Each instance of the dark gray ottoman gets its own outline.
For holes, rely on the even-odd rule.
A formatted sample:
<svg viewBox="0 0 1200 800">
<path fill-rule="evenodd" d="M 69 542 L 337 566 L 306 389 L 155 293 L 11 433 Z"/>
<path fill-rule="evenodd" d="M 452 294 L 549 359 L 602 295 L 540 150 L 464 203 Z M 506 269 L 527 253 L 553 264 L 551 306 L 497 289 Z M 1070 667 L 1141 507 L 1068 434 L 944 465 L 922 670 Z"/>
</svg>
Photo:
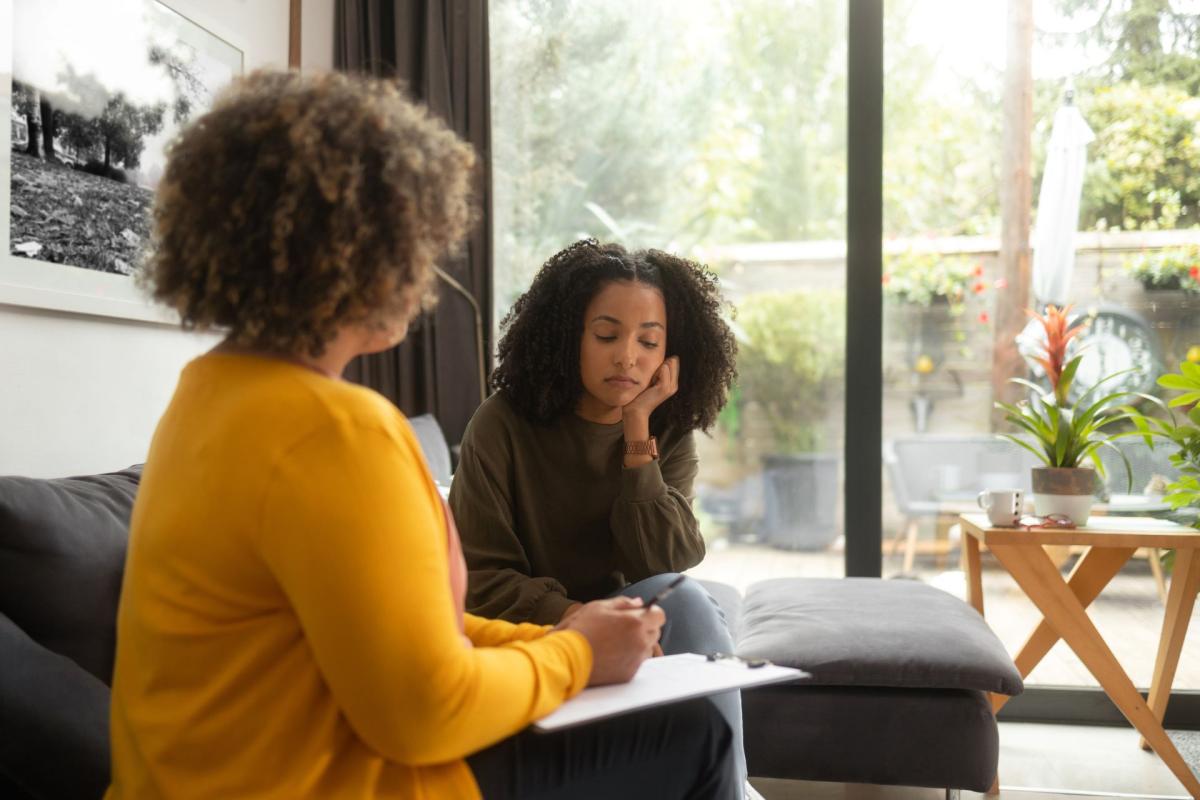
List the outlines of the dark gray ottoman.
<svg viewBox="0 0 1200 800">
<path fill-rule="evenodd" d="M 727 612 L 739 656 L 767 659 L 811 672 L 814 678 L 802 684 L 771 686 L 743 692 L 746 755 L 751 776 L 987 791 L 996 776 L 999 737 L 987 693 L 1019 694 L 1024 687 L 1012 660 L 982 618 L 964 602 L 931 586 L 906 580 L 793 578 L 764 581 L 750 586 L 743 601 L 730 586 L 704 583 Z"/>
</svg>

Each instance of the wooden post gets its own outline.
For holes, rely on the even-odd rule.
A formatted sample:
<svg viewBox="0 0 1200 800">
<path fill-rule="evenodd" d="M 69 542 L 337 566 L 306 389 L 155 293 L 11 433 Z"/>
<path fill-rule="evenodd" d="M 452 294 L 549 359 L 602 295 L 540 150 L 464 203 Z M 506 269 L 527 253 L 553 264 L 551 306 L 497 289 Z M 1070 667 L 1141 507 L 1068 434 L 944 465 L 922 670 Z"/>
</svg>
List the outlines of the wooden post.
<svg viewBox="0 0 1200 800">
<path fill-rule="evenodd" d="M 289 60 L 288 65 L 290 69 L 300 69 L 301 63 L 301 10 L 302 0 L 290 0 L 289 37 Z"/>
<path fill-rule="evenodd" d="M 999 194 L 1002 214 L 999 259 L 1001 276 L 1007 281 L 1008 288 L 995 312 L 994 345 L 992 371 L 992 395 L 994 400 L 1015 402 L 1024 396 L 1024 389 L 1008 382 L 1010 378 L 1024 376 L 1027 368 L 1017 349 L 1015 338 L 1027 323 L 1026 309 L 1030 302 L 1031 264 L 1030 233 L 1032 188 L 1031 175 L 1033 13 L 1031 0 L 1009 0 L 1007 19 L 1007 48 L 1003 111 L 1003 139 Z M 993 431 L 1002 425 L 1004 414 L 993 409 L 991 418 Z"/>
</svg>

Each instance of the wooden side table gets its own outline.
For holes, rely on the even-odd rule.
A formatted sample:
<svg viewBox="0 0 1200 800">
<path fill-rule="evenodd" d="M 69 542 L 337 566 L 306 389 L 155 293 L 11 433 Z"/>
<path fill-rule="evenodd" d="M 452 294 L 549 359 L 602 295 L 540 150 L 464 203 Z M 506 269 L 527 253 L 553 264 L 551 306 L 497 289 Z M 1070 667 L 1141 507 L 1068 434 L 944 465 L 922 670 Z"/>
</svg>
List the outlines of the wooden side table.
<svg viewBox="0 0 1200 800">
<path fill-rule="evenodd" d="M 1070 646 L 1110 698 L 1194 798 L 1200 798 L 1200 783 L 1167 735 L 1161 723 L 1200 583 L 1200 531 L 1159 519 L 1143 517 L 1093 517 L 1085 528 L 994 528 L 983 514 L 963 514 L 960 518 L 963 531 L 963 556 L 970 605 L 984 614 L 979 544 L 985 544 L 1044 616 L 1014 659 L 1021 676 L 1026 678 L 1060 638 Z M 1176 559 L 1148 700 L 1144 700 L 1085 611 L 1139 547 L 1176 549 Z M 1087 548 L 1065 580 L 1045 551 L 1046 546 L 1080 546 Z M 998 711 L 1009 698 L 993 694 L 993 710 Z"/>
</svg>

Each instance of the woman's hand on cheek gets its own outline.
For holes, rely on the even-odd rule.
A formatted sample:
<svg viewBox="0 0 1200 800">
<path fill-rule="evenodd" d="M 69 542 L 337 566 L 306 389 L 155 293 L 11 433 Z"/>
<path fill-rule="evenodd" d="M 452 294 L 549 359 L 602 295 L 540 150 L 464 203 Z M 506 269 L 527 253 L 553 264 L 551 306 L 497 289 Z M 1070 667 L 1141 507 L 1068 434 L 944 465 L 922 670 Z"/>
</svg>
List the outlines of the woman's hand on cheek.
<svg viewBox="0 0 1200 800">
<path fill-rule="evenodd" d="M 650 415 L 655 409 L 678 391 L 680 362 L 678 356 L 671 356 L 665 360 L 655 373 L 648 386 L 635 398 L 622 409 L 623 416 L 627 421 L 631 419 L 648 420 Z"/>
</svg>

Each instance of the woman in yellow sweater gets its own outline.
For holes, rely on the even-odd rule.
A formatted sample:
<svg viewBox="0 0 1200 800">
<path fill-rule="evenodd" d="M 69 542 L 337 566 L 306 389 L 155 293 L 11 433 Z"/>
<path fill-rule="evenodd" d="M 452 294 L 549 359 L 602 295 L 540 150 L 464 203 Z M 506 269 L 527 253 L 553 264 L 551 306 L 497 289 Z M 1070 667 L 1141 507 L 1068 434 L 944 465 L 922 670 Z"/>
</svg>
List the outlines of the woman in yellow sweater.
<svg viewBox="0 0 1200 800">
<path fill-rule="evenodd" d="M 187 366 L 152 441 L 134 514 L 120 609 L 112 702 L 113 798 L 183 798 L 734 797 L 729 726 L 703 702 L 680 704 L 550 736 L 521 731 L 587 685 L 628 680 L 655 645 L 665 617 L 631 599 L 589 603 L 559 626 L 517 625 L 464 614 L 465 568 L 455 528 L 404 418 L 383 397 L 339 379 L 350 358 L 395 345 L 428 291 L 433 261 L 460 239 L 469 221 L 470 150 L 387 83 L 343 76 L 258 72 L 238 84 L 173 144 L 155 204 L 155 246 L 145 277 L 155 298 L 179 312 L 185 327 L 222 330 L 224 342 Z"/>
</svg>

